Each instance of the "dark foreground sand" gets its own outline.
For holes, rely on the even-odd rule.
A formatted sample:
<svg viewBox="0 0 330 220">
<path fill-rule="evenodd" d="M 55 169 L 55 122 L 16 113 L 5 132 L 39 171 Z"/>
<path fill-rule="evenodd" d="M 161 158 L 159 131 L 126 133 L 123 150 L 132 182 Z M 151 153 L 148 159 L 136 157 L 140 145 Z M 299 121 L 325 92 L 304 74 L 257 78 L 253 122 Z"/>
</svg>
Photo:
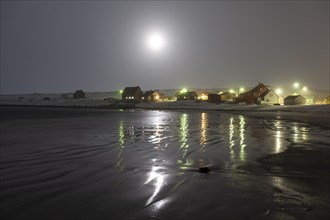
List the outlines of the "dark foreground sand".
<svg viewBox="0 0 330 220">
<path fill-rule="evenodd" d="M 0 219 L 289 219 L 330 219 L 330 178 L 329 115 L 310 113 L 239 112 L 229 113 L 215 112 L 203 113 L 195 111 L 129 111 L 125 112 L 100 109 L 67 109 L 8 107 L 1 106 L 0 191 Z M 198 173 L 199 166 L 210 166 L 211 173 Z"/>
</svg>

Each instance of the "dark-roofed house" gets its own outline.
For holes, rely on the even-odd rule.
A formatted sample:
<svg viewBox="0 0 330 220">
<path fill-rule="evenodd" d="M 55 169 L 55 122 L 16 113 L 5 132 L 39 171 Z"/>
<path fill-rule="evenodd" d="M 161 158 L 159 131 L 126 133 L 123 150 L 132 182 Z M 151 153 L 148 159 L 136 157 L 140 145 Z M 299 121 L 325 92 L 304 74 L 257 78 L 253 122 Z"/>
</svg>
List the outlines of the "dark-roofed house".
<svg viewBox="0 0 330 220">
<path fill-rule="evenodd" d="M 163 101 L 164 99 L 164 95 L 157 90 L 151 90 L 146 92 L 145 92 L 142 98 L 143 101 L 148 102 Z"/>
<path fill-rule="evenodd" d="M 262 83 L 258 82 L 260 83 L 255 87 L 249 91 L 245 92 L 246 93 L 239 94 L 238 99 L 237 97 L 236 102 L 244 102 L 247 104 L 257 104 L 259 101 L 259 97 L 264 93 L 269 90 L 267 86 L 266 86 Z"/>
<path fill-rule="evenodd" d="M 73 99 L 80 99 L 85 98 L 85 92 L 84 94 L 83 90 L 76 90 L 73 94 Z"/>
<path fill-rule="evenodd" d="M 220 103 L 221 102 L 220 95 L 218 94 L 210 94 L 212 93 L 208 94 L 208 102 L 213 103 Z"/>
<path fill-rule="evenodd" d="M 291 96 L 287 96 L 284 100 L 284 105 L 297 105 L 306 104 L 306 100 L 303 96 L 299 95 L 289 95 Z"/>
<path fill-rule="evenodd" d="M 140 87 L 138 86 L 134 87 L 126 87 L 123 92 L 122 95 L 122 100 L 129 101 L 133 101 L 137 102 L 142 100 L 143 94 L 143 93 Z"/>
<path fill-rule="evenodd" d="M 177 100 L 197 100 L 198 98 L 198 96 L 196 92 L 194 91 L 189 91 L 187 92 L 181 93 L 177 95 Z"/>
<path fill-rule="evenodd" d="M 224 93 L 220 94 L 220 100 L 223 102 L 229 101 L 233 101 L 236 97 L 236 94 L 235 93 L 227 92 L 222 92 Z"/>
<path fill-rule="evenodd" d="M 283 98 L 279 96 L 272 90 L 268 90 L 264 92 L 264 93 L 260 95 L 259 99 L 259 103 L 262 104 L 283 104 Z"/>
</svg>

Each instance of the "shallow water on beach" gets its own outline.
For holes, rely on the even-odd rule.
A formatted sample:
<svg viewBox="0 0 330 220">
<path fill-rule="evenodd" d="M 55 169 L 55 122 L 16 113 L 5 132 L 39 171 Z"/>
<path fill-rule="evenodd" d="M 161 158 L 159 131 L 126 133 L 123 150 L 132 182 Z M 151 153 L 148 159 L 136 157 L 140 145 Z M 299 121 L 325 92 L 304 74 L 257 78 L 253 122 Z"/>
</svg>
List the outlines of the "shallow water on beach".
<svg viewBox="0 0 330 220">
<path fill-rule="evenodd" d="M 281 153 L 291 146 L 314 147 L 327 148 L 330 139 L 329 131 L 302 123 L 272 119 L 247 117 L 243 115 L 214 112 L 164 111 L 123 111 L 76 109 L 7 108 L 2 107 L 1 140 L 1 182 L 1 217 L 8 219 L 143 219 L 150 217 L 158 219 L 241 219 L 248 215 L 250 219 L 279 218 L 286 219 L 297 218 L 308 219 L 310 215 L 291 213 L 294 209 L 303 212 L 305 208 L 312 203 L 328 212 L 328 197 L 313 199 L 311 195 L 313 188 L 309 188 L 302 179 L 298 185 L 304 189 L 298 190 L 292 186 L 297 180 L 292 181 L 284 176 L 256 175 L 238 169 L 246 164 L 256 163 L 257 159 L 267 155 Z M 197 168 L 206 166 L 210 168 L 210 173 L 199 173 Z"/>
</svg>

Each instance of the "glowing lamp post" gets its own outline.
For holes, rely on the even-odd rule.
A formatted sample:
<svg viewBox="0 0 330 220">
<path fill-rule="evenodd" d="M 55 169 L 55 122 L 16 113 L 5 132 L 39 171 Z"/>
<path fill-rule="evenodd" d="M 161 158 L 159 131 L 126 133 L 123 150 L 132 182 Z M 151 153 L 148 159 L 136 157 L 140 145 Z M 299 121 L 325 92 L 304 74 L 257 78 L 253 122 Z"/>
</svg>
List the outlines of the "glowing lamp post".
<svg viewBox="0 0 330 220">
<path fill-rule="evenodd" d="M 296 93 L 299 95 L 301 92 L 300 88 L 300 84 L 298 83 L 294 83 L 293 87 L 294 86 L 295 89 L 296 87 L 297 91 Z"/>
<path fill-rule="evenodd" d="M 308 90 L 306 86 L 303 86 L 302 89 L 299 83 L 294 83 L 294 88 L 298 89 L 297 90 L 297 93 L 298 95 L 302 95 L 302 92 L 306 92 Z"/>
<path fill-rule="evenodd" d="M 277 95 L 281 95 L 282 93 L 282 89 L 279 88 L 275 90 L 275 91 Z"/>
</svg>

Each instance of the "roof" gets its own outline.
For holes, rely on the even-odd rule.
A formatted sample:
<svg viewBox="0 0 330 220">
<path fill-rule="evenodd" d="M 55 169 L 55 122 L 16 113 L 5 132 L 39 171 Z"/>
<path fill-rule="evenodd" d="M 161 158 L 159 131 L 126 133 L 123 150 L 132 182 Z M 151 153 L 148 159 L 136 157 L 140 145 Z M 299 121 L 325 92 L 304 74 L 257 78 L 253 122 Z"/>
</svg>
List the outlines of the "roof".
<svg viewBox="0 0 330 220">
<path fill-rule="evenodd" d="M 151 90 L 150 91 L 146 91 L 144 94 L 145 97 L 152 95 L 155 91 Z"/>
<path fill-rule="evenodd" d="M 264 85 L 264 84 L 259 82 L 257 86 L 254 87 L 250 90 L 243 93 L 238 94 L 241 95 L 245 95 L 262 87 L 269 89 L 268 88 L 268 87 Z"/>
<path fill-rule="evenodd" d="M 138 86 L 134 87 L 126 87 L 123 92 L 124 93 L 127 95 L 134 95 L 136 92 L 137 91 L 140 89 L 140 90 L 142 89 Z"/>
<path fill-rule="evenodd" d="M 298 97 L 300 97 L 298 96 L 304 97 L 300 95 L 292 95 L 288 96 L 284 99 L 287 100 L 294 100 Z"/>
<path fill-rule="evenodd" d="M 274 90 L 269 90 L 271 89 L 267 90 L 258 97 L 263 98 L 270 92 Z M 273 93 L 278 96 L 275 92 Z"/>
<path fill-rule="evenodd" d="M 181 93 L 177 96 L 198 96 L 198 94 L 194 91 L 187 91 L 189 92 Z"/>
</svg>

